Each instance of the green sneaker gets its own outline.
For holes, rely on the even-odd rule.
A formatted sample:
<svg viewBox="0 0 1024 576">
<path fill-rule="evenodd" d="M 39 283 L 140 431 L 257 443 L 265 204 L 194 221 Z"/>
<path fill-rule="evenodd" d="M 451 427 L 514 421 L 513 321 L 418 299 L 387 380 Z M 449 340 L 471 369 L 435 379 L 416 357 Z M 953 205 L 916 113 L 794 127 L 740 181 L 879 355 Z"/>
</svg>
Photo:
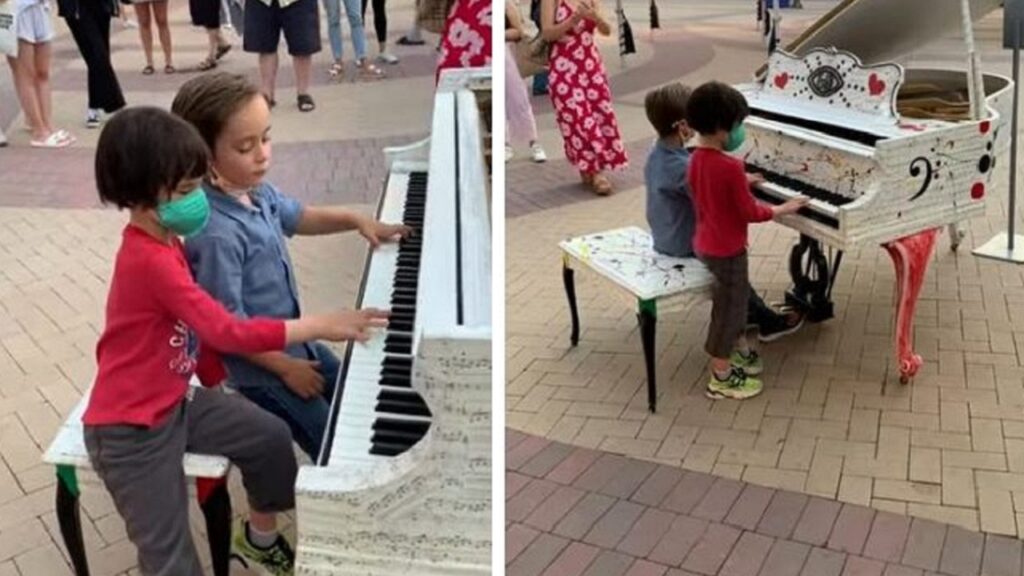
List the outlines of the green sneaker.
<svg viewBox="0 0 1024 576">
<path fill-rule="evenodd" d="M 239 561 L 244 569 L 271 576 L 292 576 L 294 571 L 294 563 L 295 555 L 290 545 L 284 537 L 280 535 L 271 547 L 265 549 L 257 547 L 250 542 L 247 536 L 248 522 L 241 522 L 233 532 L 231 557 Z"/>
<path fill-rule="evenodd" d="M 763 363 L 757 351 L 752 349 L 749 353 L 749 355 L 745 355 L 738 351 L 733 352 L 730 358 L 730 362 L 731 366 L 741 369 L 747 374 L 753 376 L 759 375 L 763 370 Z"/>
<path fill-rule="evenodd" d="M 749 376 L 741 369 L 733 368 L 728 376 L 723 380 L 712 374 L 706 389 L 706 396 L 711 399 L 746 399 L 756 396 L 762 392 L 764 386 L 760 380 Z"/>
</svg>

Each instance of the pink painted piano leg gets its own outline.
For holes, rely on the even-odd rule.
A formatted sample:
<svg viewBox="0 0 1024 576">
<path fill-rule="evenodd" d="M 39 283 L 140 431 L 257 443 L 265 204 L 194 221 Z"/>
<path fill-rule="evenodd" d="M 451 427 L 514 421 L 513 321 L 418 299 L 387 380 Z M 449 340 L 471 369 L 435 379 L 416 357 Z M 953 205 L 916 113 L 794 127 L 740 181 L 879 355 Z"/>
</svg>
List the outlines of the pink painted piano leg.
<svg viewBox="0 0 1024 576">
<path fill-rule="evenodd" d="M 925 273 L 940 229 L 935 228 L 883 244 L 893 261 L 895 267 L 897 299 L 895 341 L 897 358 L 899 362 L 900 382 L 905 384 L 917 373 L 923 363 L 922 357 L 913 352 L 913 322 L 916 305 Z"/>
</svg>

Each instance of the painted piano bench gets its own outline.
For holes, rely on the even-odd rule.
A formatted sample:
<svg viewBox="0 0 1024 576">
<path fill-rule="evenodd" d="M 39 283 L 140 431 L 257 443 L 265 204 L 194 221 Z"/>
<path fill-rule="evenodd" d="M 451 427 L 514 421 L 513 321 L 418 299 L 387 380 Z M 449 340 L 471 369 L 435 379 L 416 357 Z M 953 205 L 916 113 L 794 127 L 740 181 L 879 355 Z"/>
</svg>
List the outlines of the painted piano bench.
<svg viewBox="0 0 1024 576">
<path fill-rule="evenodd" d="M 588 271 L 609 282 L 615 293 L 637 306 L 637 317 L 641 335 L 647 375 L 648 406 L 651 412 L 655 412 L 657 399 L 655 349 L 657 313 L 684 310 L 701 301 L 710 299 L 713 276 L 697 258 L 676 258 L 663 255 L 654 251 L 650 234 L 639 227 L 626 227 L 572 238 L 560 242 L 563 264 L 563 280 L 569 304 L 572 323 L 571 344 L 576 347 L 579 339 L 580 324 L 575 291 L 575 270 Z"/>
<path fill-rule="evenodd" d="M 90 575 L 82 533 L 79 502 L 80 489 L 78 479 L 78 470 L 92 471 L 92 467 L 85 447 L 83 427 L 81 419 L 89 398 L 88 391 L 67 417 L 43 457 L 44 462 L 55 466 L 57 475 L 56 510 L 61 533 L 75 572 L 76 576 L 86 576 Z M 207 532 L 215 576 L 228 576 L 229 572 L 232 511 L 226 481 L 230 466 L 226 457 L 187 453 L 183 458 L 184 476 L 196 479 L 196 491 L 198 500 L 207 524 Z"/>
</svg>

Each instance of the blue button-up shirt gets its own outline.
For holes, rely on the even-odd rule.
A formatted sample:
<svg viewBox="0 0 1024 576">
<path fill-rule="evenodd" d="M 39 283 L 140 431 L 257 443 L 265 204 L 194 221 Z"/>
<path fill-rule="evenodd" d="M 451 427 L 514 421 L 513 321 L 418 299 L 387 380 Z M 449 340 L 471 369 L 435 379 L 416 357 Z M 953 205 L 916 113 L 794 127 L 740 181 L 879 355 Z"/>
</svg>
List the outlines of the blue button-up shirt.
<svg viewBox="0 0 1024 576">
<path fill-rule="evenodd" d="M 196 282 L 238 317 L 268 317 L 293 320 L 301 315 L 294 271 L 284 237 L 295 235 L 303 209 L 301 202 L 282 194 L 269 184 L 260 184 L 251 194 L 253 207 L 247 206 L 208 183 L 203 184 L 210 206 L 210 216 L 206 227 L 197 235 L 186 240 L 186 254 Z M 225 355 L 224 362 L 234 384 L 244 386 L 260 386 L 277 379 L 268 372 L 239 357 Z M 309 347 L 296 343 L 285 350 L 291 356 L 308 359 L 313 357 Z"/>
<path fill-rule="evenodd" d="M 687 172 L 690 154 L 685 148 L 669 146 L 658 139 L 651 149 L 645 167 L 646 205 L 646 217 L 652 233 L 654 249 L 658 252 L 677 257 L 692 257 L 694 253 L 692 244 L 695 231 L 695 209 L 687 186 Z"/>
</svg>

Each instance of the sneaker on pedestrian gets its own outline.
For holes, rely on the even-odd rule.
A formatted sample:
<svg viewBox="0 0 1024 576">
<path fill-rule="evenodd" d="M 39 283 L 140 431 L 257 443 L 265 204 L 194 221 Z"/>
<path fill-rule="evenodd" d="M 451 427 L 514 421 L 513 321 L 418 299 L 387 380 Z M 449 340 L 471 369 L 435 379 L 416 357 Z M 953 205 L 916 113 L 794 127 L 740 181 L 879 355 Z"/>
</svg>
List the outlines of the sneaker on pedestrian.
<svg viewBox="0 0 1024 576">
<path fill-rule="evenodd" d="M 515 154 L 513 149 L 510 145 L 506 145 L 505 148 L 505 162 L 509 162 L 513 159 Z"/>
<path fill-rule="evenodd" d="M 541 145 L 537 142 L 535 142 L 530 145 L 531 155 L 531 160 L 536 163 L 543 163 L 547 161 L 547 157 L 545 152 Z"/>
<path fill-rule="evenodd" d="M 752 349 L 746 354 L 736 350 L 730 357 L 730 365 L 736 368 L 743 370 L 746 374 L 754 376 L 759 375 L 763 370 L 763 363 L 757 351 Z"/>
<path fill-rule="evenodd" d="M 804 315 L 792 312 L 778 315 L 777 318 L 768 325 L 759 327 L 759 333 L 758 337 L 761 342 L 772 342 L 778 339 L 798 331 L 804 324 Z"/>
<path fill-rule="evenodd" d="M 101 123 L 101 114 L 99 110 L 95 109 L 88 109 L 85 124 L 86 128 L 95 129 L 99 127 Z"/>
<path fill-rule="evenodd" d="M 393 54 L 385 51 L 378 54 L 377 59 L 380 61 L 390 65 L 395 65 L 399 63 L 399 58 Z"/>
<path fill-rule="evenodd" d="M 249 536 L 249 522 L 240 522 L 233 531 L 231 557 L 241 563 L 246 570 L 259 572 L 273 576 L 293 576 L 295 554 L 287 540 L 279 533 L 276 541 L 270 547 L 264 548 L 259 547 L 252 543 Z"/>
<path fill-rule="evenodd" d="M 740 369 L 732 368 L 727 376 L 723 380 L 712 372 L 707 385 L 705 395 L 711 399 L 747 399 L 756 396 L 762 392 L 763 384 L 759 379 L 749 376 Z"/>
</svg>

